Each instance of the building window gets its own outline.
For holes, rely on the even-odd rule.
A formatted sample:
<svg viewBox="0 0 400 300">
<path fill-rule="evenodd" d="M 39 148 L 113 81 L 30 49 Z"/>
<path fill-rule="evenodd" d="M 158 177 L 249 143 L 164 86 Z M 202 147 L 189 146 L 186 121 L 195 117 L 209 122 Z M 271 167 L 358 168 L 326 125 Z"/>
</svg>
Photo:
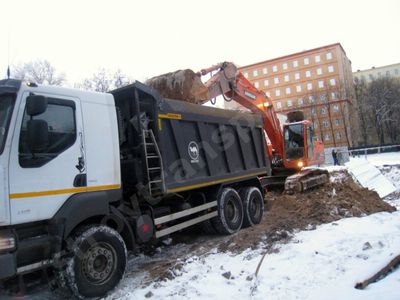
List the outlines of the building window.
<svg viewBox="0 0 400 300">
<path fill-rule="evenodd" d="M 301 85 L 296 85 L 296 92 L 301 92 L 302 88 L 301 90 Z"/>
<path fill-rule="evenodd" d="M 317 63 L 321 61 L 320 55 L 316 55 L 315 58 L 315 62 Z"/>
<path fill-rule="evenodd" d="M 274 78 L 274 83 L 277 84 L 279 84 L 279 78 L 277 77 Z"/>
<path fill-rule="evenodd" d="M 298 101 L 298 105 L 301 105 L 299 106 L 303 105 L 304 101 L 303 102 L 303 98 L 299 98 Z"/>
<path fill-rule="evenodd" d="M 331 86 L 335 86 L 336 84 L 336 82 L 334 78 L 331 78 L 329 81 Z"/>
<path fill-rule="evenodd" d="M 269 86 L 269 80 L 267 79 L 264 80 L 264 85 L 265 87 Z"/>
<path fill-rule="evenodd" d="M 294 74 L 295 76 L 295 80 L 299 80 L 300 78 L 300 73 L 296 73 Z"/>
<path fill-rule="evenodd" d="M 287 63 L 283 63 L 282 66 L 283 70 L 287 70 L 288 66 L 288 64 Z"/>
<path fill-rule="evenodd" d="M 324 87 L 324 83 L 321 79 L 319 82 L 318 80 L 318 84 L 319 88 L 323 88 Z"/>
<path fill-rule="evenodd" d="M 337 104 L 333 106 L 333 110 L 334 112 L 338 112 L 339 110 L 339 104 L 338 106 Z"/>
<path fill-rule="evenodd" d="M 311 71 L 307 70 L 305 73 L 306 78 L 307 77 L 311 77 Z"/>
<path fill-rule="evenodd" d="M 313 95 L 311 95 L 307 98 L 309 99 L 309 103 L 314 103 L 315 101 L 315 99 Z"/>
<path fill-rule="evenodd" d="M 276 105 L 277 109 L 281 109 L 282 107 L 282 103 L 280 102 L 276 102 Z"/>
<path fill-rule="evenodd" d="M 330 73 L 334 72 L 334 68 L 333 65 L 329 65 L 328 68 L 328 72 Z"/>
<path fill-rule="evenodd" d="M 324 139 L 325 141 L 329 141 L 330 139 L 330 135 L 328 132 L 326 135 L 325 133 Z"/>
<path fill-rule="evenodd" d="M 281 94 L 279 89 L 275 90 L 275 96 L 279 97 Z"/>
<path fill-rule="evenodd" d="M 292 62 L 294 68 L 297 67 L 298 67 L 298 62 L 296 59 L 294 62 L 293 60 L 293 64 Z"/>
<path fill-rule="evenodd" d="M 386 76 L 390 76 L 390 71 L 386 71 Z"/>
<path fill-rule="evenodd" d="M 339 119 L 335 119 L 335 125 L 338 126 L 340 125 L 340 120 Z"/>
<path fill-rule="evenodd" d="M 322 68 L 318 68 L 317 71 L 317 75 L 322 75 Z"/>
<path fill-rule="evenodd" d="M 310 113 L 311 111 L 311 115 L 314 115 L 315 113 L 315 108 L 311 108 Z"/>
<path fill-rule="evenodd" d="M 394 70 L 395 75 L 398 75 L 399 74 L 399 70 L 397 69 Z"/>
<path fill-rule="evenodd" d="M 309 58 L 304 58 L 304 65 L 308 65 L 309 63 Z"/>
<path fill-rule="evenodd" d="M 271 97 L 271 95 L 270 91 L 267 91 L 266 94 L 268 97 Z"/>
<path fill-rule="evenodd" d="M 313 124 L 314 129 L 318 128 L 318 123 L 316 120 Z"/>
<path fill-rule="evenodd" d="M 378 77 L 381 77 L 382 76 L 381 72 L 378 72 Z"/>
<path fill-rule="evenodd" d="M 312 83 L 307 83 L 307 90 L 312 90 Z"/>
<path fill-rule="evenodd" d="M 244 72 L 244 74 L 243 74 L 245 78 L 248 78 L 248 72 Z"/>
<path fill-rule="evenodd" d="M 253 70 L 253 77 L 259 76 L 258 75 L 258 70 Z"/>
<path fill-rule="evenodd" d="M 326 102 L 327 98 L 327 95 L 325 94 L 321 94 L 320 97 L 321 102 Z"/>
<path fill-rule="evenodd" d="M 255 83 L 254 81 L 254 85 L 258 90 L 259 86 L 259 82 L 257 80 Z"/>
<path fill-rule="evenodd" d="M 326 108 L 322 107 L 324 108 L 321 108 L 320 112 L 321 110 L 321 114 L 326 114 L 327 112 Z"/>
<path fill-rule="evenodd" d="M 268 72 L 267 68 L 265 66 L 263 69 L 263 74 L 267 74 Z"/>
<path fill-rule="evenodd" d="M 275 64 L 272 68 L 273 72 L 277 72 L 278 70 L 277 64 L 276 66 Z"/>
<path fill-rule="evenodd" d="M 374 80 L 374 78 L 373 74 L 369 74 L 369 78 L 370 80 Z"/>
<path fill-rule="evenodd" d="M 336 137 L 339 141 L 342 137 L 342 134 L 339 130 L 337 133 L 336 131 Z"/>
<path fill-rule="evenodd" d="M 290 107 L 294 106 L 293 105 L 292 100 L 288 100 L 287 102 L 287 106 Z"/>
<path fill-rule="evenodd" d="M 329 124 L 328 121 L 324 120 L 322 123 L 322 124 L 324 128 L 328 128 Z"/>
<path fill-rule="evenodd" d="M 336 92 L 331 92 L 331 99 L 337 99 L 337 97 Z"/>
<path fill-rule="evenodd" d="M 287 82 L 289 81 L 289 75 L 287 74 L 285 75 L 284 76 L 284 81 Z"/>
<path fill-rule="evenodd" d="M 326 59 L 328 60 L 332 59 L 332 54 L 333 53 L 329 52 L 327 53 L 326 54 Z"/>
<path fill-rule="evenodd" d="M 291 94 L 291 88 L 290 87 L 286 87 L 285 92 L 286 90 L 286 94 Z"/>
</svg>

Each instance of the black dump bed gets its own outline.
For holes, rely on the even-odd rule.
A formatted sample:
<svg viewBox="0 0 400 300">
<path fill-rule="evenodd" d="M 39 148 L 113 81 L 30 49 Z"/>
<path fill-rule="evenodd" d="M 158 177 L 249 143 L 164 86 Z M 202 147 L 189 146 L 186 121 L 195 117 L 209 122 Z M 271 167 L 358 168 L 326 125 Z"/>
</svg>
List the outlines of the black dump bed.
<svg viewBox="0 0 400 300">
<path fill-rule="evenodd" d="M 237 181 L 260 175 L 270 174 L 270 165 L 267 156 L 261 116 L 249 113 L 238 112 L 193 104 L 185 102 L 167 99 L 162 99 L 156 91 L 143 84 L 138 82 L 112 92 L 116 102 L 120 133 L 121 163 L 122 178 L 124 189 L 128 194 L 143 186 L 151 189 L 157 186 L 161 188 L 163 193 L 176 193 L 226 182 Z M 162 173 L 157 172 L 160 167 Z"/>
</svg>

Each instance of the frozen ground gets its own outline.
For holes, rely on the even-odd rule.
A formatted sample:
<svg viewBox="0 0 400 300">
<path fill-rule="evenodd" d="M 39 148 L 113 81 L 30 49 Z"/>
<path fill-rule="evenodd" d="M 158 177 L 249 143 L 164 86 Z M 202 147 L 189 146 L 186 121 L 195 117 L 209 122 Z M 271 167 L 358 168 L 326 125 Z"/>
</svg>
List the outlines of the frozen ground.
<svg viewBox="0 0 400 300">
<path fill-rule="evenodd" d="M 260 239 L 260 247 L 252 250 L 229 252 L 221 251 L 220 245 L 227 240 L 222 237 L 202 237 L 179 241 L 174 240 L 174 245 L 159 247 L 153 255 L 141 255 L 130 258 L 125 278 L 119 285 L 106 299 L 273 299 L 372 299 L 399 300 L 400 267 L 379 281 L 370 285 L 364 290 L 354 289 L 355 284 L 368 278 L 377 272 L 395 256 L 400 254 L 400 210 L 392 213 L 383 212 L 361 217 L 352 217 L 317 226 L 310 226 L 308 230 L 297 232 L 289 241 L 270 244 L 266 239 Z M 391 154 L 369 155 L 367 160 L 377 167 L 395 187 L 396 191 L 385 198 L 386 201 L 400 209 L 400 153 Z M 59 291 L 52 292 L 45 286 L 41 286 L 20 299 L 62 299 L 69 296 Z M 340 182 L 346 167 L 328 167 L 332 175 L 332 182 Z M 256 269 L 265 253 L 264 259 L 260 266 L 258 276 L 255 276 Z M 7 297 L 0 292 L 0 299 L 15 299 Z M 233 243 L 238 239 L 230 239 Z"/>
<path fill-rule="evenodd" d="M 355 284 L 372 276 L 396 256 L 400 254 L 400 211 L 392 213 L 378 213 L 360 218 L 347 218 L 331 223 L 318 226 L 315 230 L 298 232 L 289 243 L 276 245 L 265 257 L 256 278 L 255 274 L 257 267 L 264 254 L 262 249 L 245 251 L 240 254 L 224 253 L 213 251 L 201 257 L 195 256 L 184 259 L 177 269 L 173 269 L 173 279 L 160 281 L 143 288 L 131 288 L 140 286 L 140 278 L 126 278 L 121 287 L 107 298 L 110 299 L 141 299 L 145 298 L 160 299 L 294 299 L 400 299 L 399 287 L 400 283 L 400 267 L 381 280 L 368 286 L 365 290 L 354 289 Z M 388 202 L 400 209 L 400 153 L 387 153 L 368 156 L 368 162 L 376 166 L 386 176 L 379 183 L 384 190 L 389 191 L 394 183 L 396 191 Z M 328 167 L 331 172 L 344 170 L 346 167 Z M 340 173 L 336 173 L 333 181 L 340 179 Z M 356 164 L 361 168 L 362 164 Z"/>
</svg>

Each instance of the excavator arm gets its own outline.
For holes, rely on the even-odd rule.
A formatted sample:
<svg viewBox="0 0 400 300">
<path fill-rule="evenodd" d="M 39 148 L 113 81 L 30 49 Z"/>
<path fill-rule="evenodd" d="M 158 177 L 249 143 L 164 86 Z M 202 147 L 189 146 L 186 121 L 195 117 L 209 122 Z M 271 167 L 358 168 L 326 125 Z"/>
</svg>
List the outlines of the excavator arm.
<svg viewBox="0 0 400 300">
<path fill-rule="evenodd" d="M 209 100 L 221 95 L 222 95 L 226 101 L 235 101 L 255 113 L 258 113 L 262 115 L 265 130 L 272 145 L 272 148 L 267 149 L 269 156 L 274 159 L 283 159 L 283 135 L 279 120 L 274 110 L 272 102 L 265 94 L 265 93 L 259 90 L 249 81 L 242 74 L 233 63 L 225 62 L 209 68 L 201 70 L 198 74 L 203 76 L 216 71 L 217 73 L 213 74 L 209 80 L 205 82 L 205 86 L 208 88 L 208 94 Z"/>
</svg>

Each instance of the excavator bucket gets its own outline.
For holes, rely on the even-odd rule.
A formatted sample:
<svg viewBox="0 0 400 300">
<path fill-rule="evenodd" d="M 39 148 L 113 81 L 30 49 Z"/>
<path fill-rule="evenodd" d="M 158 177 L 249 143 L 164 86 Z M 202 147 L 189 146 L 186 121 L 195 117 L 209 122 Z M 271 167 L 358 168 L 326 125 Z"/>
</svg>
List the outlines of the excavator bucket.
<svg viewBox="0 0 400 300">
<path fill-rule="evenodd" d="M 329 173 L 327 170 L 315 168 L 308 169 L 304 169 L 297 173 L 286 178 L 285 185 L 285 190 L 288 194 L 292 194 L 296 192 L 303 192 L 310 189 L 324 184 L 329 182 Z"/>
<path fill-rule="evenodd" d="M 145 83 L 159 91 L 160 94 L 165 98 L 167 98 L 184 101 L 192 103 L 201 104 L 206 102 L 209 100 L 208 95 L 208 90 L 201 80 L 200 75 L 189 69 L 185 69 L 161 75 L 148 79 Z"/>
</svg>

